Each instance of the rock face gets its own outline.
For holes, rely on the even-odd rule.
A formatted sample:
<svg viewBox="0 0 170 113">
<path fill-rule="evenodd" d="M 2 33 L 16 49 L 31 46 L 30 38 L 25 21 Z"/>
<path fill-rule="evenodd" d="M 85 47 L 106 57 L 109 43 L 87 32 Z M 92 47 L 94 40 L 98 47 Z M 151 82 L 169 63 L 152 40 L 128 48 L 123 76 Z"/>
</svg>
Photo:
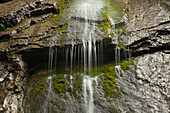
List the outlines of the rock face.
<svg viewBox="0 0 170 113">
<path fill-rule="evenodd" d="M 6 61 L 0 61 L 0 87 L 1 85 L 0 92 L 0 112 L 7 113 L 11 112 L 14 113 L 22 112 L 21 105 L 22 105 L 23 91 L 23 82 L 25 74 L 24 71 L 24 65 L 21 56 L 17 55 L 15 55 L 8 57 L 10 59 Z"/>
<path fill-rule="evenodd" d="M 13 11 L 9 14 L 5 15 L 1 17 L 0 18 L 0 30 L 4 30 L 4 29 L 13 27 L 15 26 L 25 19 L 32 17 L 37 16 L 44 14 L 51 13 L 51 12 L 56 13 L 57 11 L 56 6 L 55 8 L 56 4 L 55 1 L 53 4 L 41 2 L 42 1 L 37 1 L 35 2 L 34 2 L 30 4 L 28 4 L 24 6 L 19 9 L 18 7 L 18 9 Z M 18 2 L 17 0 L 16 2 Z"/>
<path fill-rule="evenodd" d="M 122 97 L 119 101 L 121 102 L 117 105 L 120 106 L 122 112 L 133 112 L 137 113 L 141 112 L 148 113 L 168 113 L 170 112 L 168 102 L 169 104 L 169 97 L 170 99 L 168 92 L 170 86 L 169 82 L 170 76 L 169 78 L 170 71 L 166 71 L 170 69 L 170 63 L 169 61 L 170 55 L 162 52 L 157 52 L 157 53 L 136 57 L 135 60 L 136 67 L 131 67 L 131 70 L 127 71 L 123 76 L 123 77 L 118 80 L 120 84 L 120 90 L 122 93 Z"/>
<path fill-rule="evenodd" d="M 121 92 L 123 93 L 122 102 L 123 103 L 122 107 L 122 111 L 131 112 L 139 112 L 152 113 L 159 112 L 166 113 L 170 112 L 169 106 L 169 102 L 170 98 L 168 93 L 170 85 L 169 82 L 170 78 L 169 77 L 170 73 L 169 68 L 170 63 L 169 60 L 170 54 L 169 56 L 170 44 L 170 27 L 169 8 L 165 7 L 170 3 L 170 1 L 135 0 L 131 0 L 129 6 L 130 7 L 129 14 L 129 20 L 128 24 L 127 29 L 130 35 L 128 36 L 122 37 L 122 39 L 127 46 L 132 50 L 132 56 L 135 56 L 135 63 L 136 67 L 132 70 L 125 74 L 122 79 L 119 79 Z M 123 106 L 129 106 L 125 109 Z"/>
<path fill-rule="evenodd" d="M 0 112 L 5 113 L 23 113 L 22 104 L 24 88 L 24 83 L 26 67 L 23 62 L 22 55 L 20 54 L 15 54 L 15 52 L 14 52 L 29 46 L 35 46 L 32 48 L 40 48 L 45 46 L 38 46 L 35 40 L 42 40 L 42 37 L 47 37 L 43 34 L 38 34 L 37 31 L 41 28 L 33 26 L 34 25 L 39 26 L 36 24 L 41 23 L 43 23 L 55 13 L 58 13 L 59 10 L 57 10 L 56 1 L 46 0 L 12 0 L 1 0 L 0 7 L 1 8 L 0 13 Z M 27 29 L 29 28 L 34 32 L 30 35 L 23 33 L 25 29 Z M 45 31 L 43 27 L 45 34 L 49 27 L 47 27 Z M 33 40 L 30 40 L 31 37 L 37 39 Z M 30 30 L 27 32 L 30 33 Z"/>
<path fill-rule="evenodd" d="M 135 66 L 131 66 L 130 70 L 126 71 L 123 76 L 117 78 L 121 95 L 118 101 L 114 101 L 114 103 L 107 102 L 104 97 L 104 92 L 100 86 L 95 93 L 100 98 L 94 97 L 94 102 L 98 103 L 95 108 L 96 112 L 111 112 L 115 109 L 120 112 L 151 113 L 169 113 L 170 111 L 169 107 L 170 97 L 169 90 L 170 86 L 169 82 L 170 78 L 170 61 L 169 63 L 170 55 L 170 0 L 130 0 L 127 4 L 125 11 L 128 15 L 126 24 L 123 22 L 113 25 L 113 26 L 118 28 L 126 25 L 128 35 L 121 35 L 119 38 L 130 51 L 132 51 L 132 56 L 135 62 Z M 56 1 L 52 0 L 1 0 L 0 3 L 0 24 L 0 112 L 5 113 L 14 113 L 23 112 L 22 104 L 24 87 L 24 82 L 26 67 L 23 62 L 23 57 L 30 53 L 29 50 L 34 51 L 33 54 L 44 49 L 48 51 L 48 45 L 50 38 L 57 32 L 54 30 L 69 24 L 67 23 L 68 17 L 61 18 L 60 15 L 54 15 L 59 13 L 59 9 Z M 68 108 L 75 112 L 77 107 L 80 107 L 78 98 L 74 98 L 74 101 L 70 100 L 66 100 L 63 96 L 61 105 L 69 106 Z M 72 17 L 72 23 L 82 22 L 86 21 L 97 24 L 103 22 L 101 19 L 100 21 L 91 19 L 87 20 L 80 17 Z M 64 30 L 59 32 L 62 45 L 63 41 L 69 31 Z M 44 98 L 40 98 L 38 104 L 31 109 L 27 108 L 25 111 L 34 112 L 34 109 L 40 110 L 35 107 L 40 107 L 40 104 Z M 77 37 L 72 33 L 75 29 L 70 29 L 71 33 L 69 42 L 73 36 L 77 40 L 81 35 L 81 33 L 77 32 Z M 44 57 L 43 51 L 39 56 L 44 58 L 47 62 L 48 54 Z M 97 25 L 98 30 L 97 33 L 102 37 L 106 35 L 98 33 L 101 29 Z M 72 109 L 70 106 L 75 104 L 73 103 L 76 102 L 76 107 Z M 62 21 L 55 24 L 60 18 Z M 41 64 L 41 58 L 37 62 Z M 54 44 L 59 43 L 54 40 Z M 47 21 L 50 17 L 51 21 Z M 34 56 L 29 58 L 35 58 Z M 110 108 L 106 108 L 110 105 Z M 62 109 L 59 110 L 61 113 Z M 32 60 L 27 60 L 28 62 Z M 63 106 L 60 107 L 64 109 Z M 81 105 L 82 109 L 84 109 Z"/>
</svg>

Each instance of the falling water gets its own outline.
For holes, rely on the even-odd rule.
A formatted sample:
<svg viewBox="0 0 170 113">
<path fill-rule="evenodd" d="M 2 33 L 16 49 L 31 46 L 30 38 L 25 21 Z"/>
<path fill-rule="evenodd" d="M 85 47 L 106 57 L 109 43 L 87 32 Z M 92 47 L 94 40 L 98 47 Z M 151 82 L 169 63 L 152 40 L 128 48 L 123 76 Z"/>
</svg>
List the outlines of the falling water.
<svg viewBox="0 0 170 113">
<path fill-rule="evenodd" d="M 99 62 L 102 64 L 103 60 L 103 43 L 96 43 L 96 40 L 103 40 L 97 35 L 96 34 L 96 25 L 95 23 L 91 23 L 87 20 L 102 20 L 100 13 L 102 12 L 100 12 L 103 7 L 103 1 L 101 0 L 80 0 L 78 4 L 79 5 L 76 5 L 74 9 L 76 13 L 74 13 L 70 16 L 78 18 L 79 17 L 84 18 L 85 21 L 83 22 L 76 20 L 76 24 L 80 24 L 76 26 L 75 27 L 74 22 L 70 22 L 69 24 L 67 36 L 68 40 L 70 37 L 71 41 L 71 47 L 66 48 L 64 55 L 66 55 L 64 58 L 66 64 L 65 65 L 65 69 L 67 69 L 69 65 L 70 71 L 72 74 L 77 65 L 80 66 L 80 64 L 82 69 L 83 67 L 84 73 L 89 75 L 84 75 L 83 79 L 83 83 L 82 85 L 83 89 L 84 103 L 86 109 L 86 113 L 93 113 L 94 109 L 94 105 L 93 101 L 94 101 L 93 97 L 93 93 L 94 89 L 93 86 L 94 80 L 97 85 L 97 77 L 93 78 L 89 77 L 91 73 L 90 72 L 91 69 L 94 65 L 96 68 L 96 74 L 97 72 L 97 66 L 100 65 Z M 57 52 L 57 48 L 55 51 L 54 48 L 50 47 L 49 50 L 49 62 L 48 66 L 49 70 L 53 68 L 53 67 L 54 53 L 55 55 L 55 67 L 57 64 Z M 83 45 L 76 45 L 76 43 L 74 40 L 74 38 L 77 32 L 82 32 L 80 36 L 78 37 L 81 41 Z M 50 93 L 52 89 L 51 88 L 52 81 L 50 77 L 49 79 L 49 88 L 48 93 Z M 70 78 L 71 84 L 72 84 L 74 75 L 71 75 Z M 56 37 L 52 39 L 54 40 L 52 41 L 57 42 L 55 38 L 59 38 L 57 37 Z M 54 45 L 56 46 L 58 44 L 54 44 L 53 47 Z M 70 30 L 74 29 L 73 30 L 73 31 Z"/>
<path fill-rule="evenodd" d="M 51 110 L 51 106 L 49 102 L 50 99 L 54 99 L 53 98 L 55 94 L 53 91 L 52 86 L 52 77 L 48 77 L 46 83 L 49 83 L 48 89 L 47 93 L 48 92 L 45 99 L 44 98 L 44 102 L 42 104 L 42 111 L 43 109 L 42 113 L 46 113 Z"/>
<path fill-rule="evenodd" d="M 49 50 L 49 59 L 48 64 L 49 62 L 48 66 L 48 70 L 51 70 L 52 69 L 53 61 L 53 55 L 54 51 L 52 47 L 50 47 Z"/>
<path fill-rule="evenodd" d="M 83 92 L 85 107 L 86 113 L 93 113 L 94 109 L 94 104 L 93 93 L 94 89 L 93 86 L 93 82 L 95 82 L 96 83 L 96 87 L 97 85 L 97 77 L 93 78 L 91 78 L 88 76 L 84 76 L 83 81 Z"/>
<path fill-rule="evenodd" d="M 70 65 L 71 64 L 70 68 L 71 66 L 71 73 L 73 69 L 73 57 L 74 53 L 73 55 L 74 49 L 74 44 L 72 42 L 71 54 L 70 52 L 71 56 L 70 54 L 71 58 L 70 63 L 71 61 Z"/>
</svg>

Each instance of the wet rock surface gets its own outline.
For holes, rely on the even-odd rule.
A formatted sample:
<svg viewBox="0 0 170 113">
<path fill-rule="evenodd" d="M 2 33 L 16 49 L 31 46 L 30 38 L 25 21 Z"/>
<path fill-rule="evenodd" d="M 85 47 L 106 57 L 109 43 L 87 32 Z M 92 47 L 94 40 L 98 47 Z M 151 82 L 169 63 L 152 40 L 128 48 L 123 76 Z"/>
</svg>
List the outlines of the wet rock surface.
<svg viewBox="0 0 170 113">
<path fill-rule="evenodd" d="M 120 39 L 132 53 L 135 61 L 135 66 L 131 66 L 131 69 L 125 72 L 123 76 L 118 78 L 120 92 L 122 97 L 112 103 L 107 101 L 104 97 L 104 92 L 100 86 L 94 93 L 100 98 L 94 97 L 94 103 L 96 104 L 95 112 L 99 113 L 110 112 L 114 111 L 116 109 L 117 112 L 154 113 L 170 113 L 169 104 L 170 97 L 169 90 L 170 86 L 169 82 L 170 68 L 169 56 L 170 52 L 170 12 L 170 0 L 130 0 L 124 11 L 129 15 L 125 15 L 126 26 L 124 22 L 113 25 L 115 27 L 121 27 L 125 25 L 127 28 L 127 35 L 119 37 Z M 23 88 L 25 86 L 23 83 L 25 75 L 25 68 L 22 57 L 13 53 L 23 54 L 24 52 L 29 54 L 29 50 L 31 51 L 43 49 L 48 49 L 50 41 L 53 46 L 69 45 L 72 44 L 73 39 L 77 43 L 82 43 L 82 34 L 84 22 L 88 21 L 90 23 L 86 26 L 93 29 L 95 26 L 94 37 L 100 40 L 106 35 L 100 32 L 102 30 L 99 25 L 103 20 L 100 14 L 93 18 L 84 18 L 84 15 L 78 14 L 79 16 L 73 15 L 71 19 L 69 15 L 75 14 L 76 10 L 66 10 L 63 17 L 54 17 L 54 13 L 58 13 L 55 1 L 49 0 L 1 0 L 0 3 L 0 14 L 0 84 L 0 112 L 6 113 L 13 112 L 11 113 L 23 112 L 22 108 Z M 79 105 L 79 99 L 68 97 L 67 102 L 63 96 L 61 104 L 62 106 L 59 112 L 64 109 L 63 105 L 69 108 L 64 112 L 70 112 L 68 110 L 75 112 L 82 112 L 75 109 L 80 107 L 83 109 L 83 104 Z M 26 107 L 26 111 L 34 113 L 35 107 L 42 107 L 38 105 L 33 107 L 30 110 Z M 63 29 L 62 28 L 63 26 L 68 25 L 69 20 L 69 25 L 67 29 Z M 39 98 L 39 103 L 42 103 L 43 98 Z M 78 10 L 82 10 L 80 6 L 75 8 Z M 53 106 L 54 112 L 55 112 L 56 107 Z M 75 9 L 73 6 L 69 9 Z M 101 18 L 97 20 L 97 16 Z M 75 32 L 75 29 L 80 30 Z M 53 18 L 52 19 L 48 21 L 49 18 Z M 87 37 L 88 33 L 84 35 Z M 73 104 L 75 107 L 71 108 Z M 55 29 L 61 29 L 61 31 Z M 90 32 L 87 29 L 86 32 Z M 47 53 L 45 57 L 48 57 Z"/>
<path fill-rule="evenodd" d="M 170 67 L 169 68 L 170 63 L 169 61 L 170 55 L 162 52 L 156 52 L 158 53 L 150 54 L 146 55 L 135 58 L 135 65 L 137 66 L 131 66 L 131 69 L 126 72 L 121 79 L 121 76 L 118 81 L 119 81 L 120 85 L 120 90 L 122 94 L 120 101 L 120 109 L 122 112 L 149 113 L 168 113 L 170 112 L 169 105 L 169 89 L 170 85 L 169 82 L 170 78 L 169 76 L 170 72 L 168 71 Z"/>
<path fill-rule="evenodd" d="M 170 78 L 169 77 L 170 73 L 169 68 L 169 57 L 170 43 L 169 24 L 170 26 L 169 19 L 169 8 L 163 6 L 169 3 L 169 1 L 165 1 L 161 2 L 160 1 L 142 0 L 134 1 L 132 0 L 129 5 L 130 8 L 129 13 L 129 20 L 127 30 L 130 35 L 128 36 L 122 37 L 122 39 L 126 45 L 130 48 L 132 52 L 132 56 L 136 57 L 135 60 L 135 67 L 131 67 L 132 70 L 127 71 L 127 72 L 122 78 L 118 80 L 120 83 L 120 88 L 122 93 L 122 108 L 121 106 L 122 111 L 130 112 L 143 113 L 143 112 L 148 113 L 156 113 L 154 112 L 166 113 L 170 112 L 169 105 L 169 82 Z M 128 106 L 124 108 L 123 106 Z"/>
</svg>

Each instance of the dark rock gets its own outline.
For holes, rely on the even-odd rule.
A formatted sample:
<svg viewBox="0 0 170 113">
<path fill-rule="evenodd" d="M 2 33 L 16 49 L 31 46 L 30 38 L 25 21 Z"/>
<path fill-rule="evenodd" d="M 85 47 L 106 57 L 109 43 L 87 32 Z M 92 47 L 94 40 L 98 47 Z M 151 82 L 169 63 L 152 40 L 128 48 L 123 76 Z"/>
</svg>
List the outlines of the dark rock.
<svg viewBox="0 0 170 113">
<path fill-rule="evenodd" d="M 111 28 L 120 28 L 126 25 L 126 23 L 124 22 L 120 22 L 118 23 L 117 23 L 113 25 L 111 25 Z"/>
<path fill-rule="evenodd" d="M 1 0 L 0 3 L 4 3 L 9 1 L 13 1 L 11 0 Z"/>
<path fill-rule="evenodd" d="M 88 22 L 91 23 L 89 22 L 94 23 L 101 24 L 103 22 L 107 22 L 109 20 L 103 20 L 99 21 L 101 20 L 96 20 L 88 19 L 80 17 L 73 17 L 73 15 L 70 19 L 76 20 L 84 22 Z"/>
</svg>

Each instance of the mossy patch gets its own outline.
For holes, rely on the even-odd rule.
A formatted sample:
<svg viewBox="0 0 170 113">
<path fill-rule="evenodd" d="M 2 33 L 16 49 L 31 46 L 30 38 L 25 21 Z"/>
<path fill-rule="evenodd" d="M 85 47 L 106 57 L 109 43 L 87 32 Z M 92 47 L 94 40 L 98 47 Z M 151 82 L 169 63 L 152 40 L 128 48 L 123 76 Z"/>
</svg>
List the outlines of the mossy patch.
<svg viewBox="0 0 170 113">
<path fill-rule="evenodd" d="M 118 46 L 120 47 L 120 49 L 126 50 L 126 49 L 123 43 L 121 42 L 119 44 L 118 42 Z"/>
<path fill-rule="evenodd" d="M 134 60 L 131 58 L 132 59 L 128 58 L 128 62 L 130 65 L 134 65 Z"/>
<path fill-rule="evenodd" d="M 19 31 L 23 33 L 24 31 L 25 33 L 25 28 L 24 30 Z"/>
<path fill-rule="evenodd" d="M 76 97 L 77 95 L 77 91 L 79 94 L 82 90 L 82 80 L 83 80 L 81 76 L 79 75 L 77 75 L 74 82 L 74 88 L 73 92 Z"/>
<path fill-rule="evenodd" d="M 56 0 L 57 2 L 57 6 L 60 14 L 61 13 L 62 13 L 65 8 L 69 7 L 70 3 L 70 0 Z"/>
<path fill-rule="evenodd" d="M 44 82 L 40 82 L 38 86 L 34 91 L 36 96 L 38 96 L 40 92 L 44 89 L 45 83 Z"/>
<path fill-rule="evenodd" d="M 69 24 L 69 20 L 65 23 L 60 25 L 55 29 L 52 30 L 59 31 L 63 31 L 68 29 Z"/>
<path fill-rule="evenodd" d="M 115 69 L 115 65 L 113 64 L 110 64 L 102 66 L 102 72 L 104 72 L 104 84 L 103 88 L 106 94 L 106 96 L 113 97 L 113 98 L 117 98 L 119 96 L 118 87 L 117 86 L 115 77 L 116 77 Z"/>
<path fill-rule="evenodd" d="M 44 19 L 46 20 L 42 20 L 41 23 L 43 23 L 47 22 L 48 19 Z"/>
<path fill-rule="evenodd" d="M 7 31 L 12 29 L 10 28 L 6 28 Z"/>
<path fill-rule="evenodd" d="M 125 60 L 121 62 L 120 65 L 122 70 L 125 71 L 130 69 L 128 61 L 125 61 Z"/>
<path fill-rule="evenodd" d="M 102 16 L 104 20 L 103 21 L 102 23 L 101 21 L 100 27 L 104 28 L 101 30 L 106 33 L 104 34 L 106 34 L 109 39 L 110 37 L 111 32 L 112 34 L 111 30 L 110 21 L 109 20 L 109 16 L 107 12 L 105 11 L 101 11 Z"/>
<path fill-rule="evenodd" d="M 64 77 L 60 76 L 57 77 L 57 78 L 53 80 L 53 85 L 56 92 L 60 94 L 61 93 L 65 93 L 66 91 L 66 79 Z"/>
</svg>

